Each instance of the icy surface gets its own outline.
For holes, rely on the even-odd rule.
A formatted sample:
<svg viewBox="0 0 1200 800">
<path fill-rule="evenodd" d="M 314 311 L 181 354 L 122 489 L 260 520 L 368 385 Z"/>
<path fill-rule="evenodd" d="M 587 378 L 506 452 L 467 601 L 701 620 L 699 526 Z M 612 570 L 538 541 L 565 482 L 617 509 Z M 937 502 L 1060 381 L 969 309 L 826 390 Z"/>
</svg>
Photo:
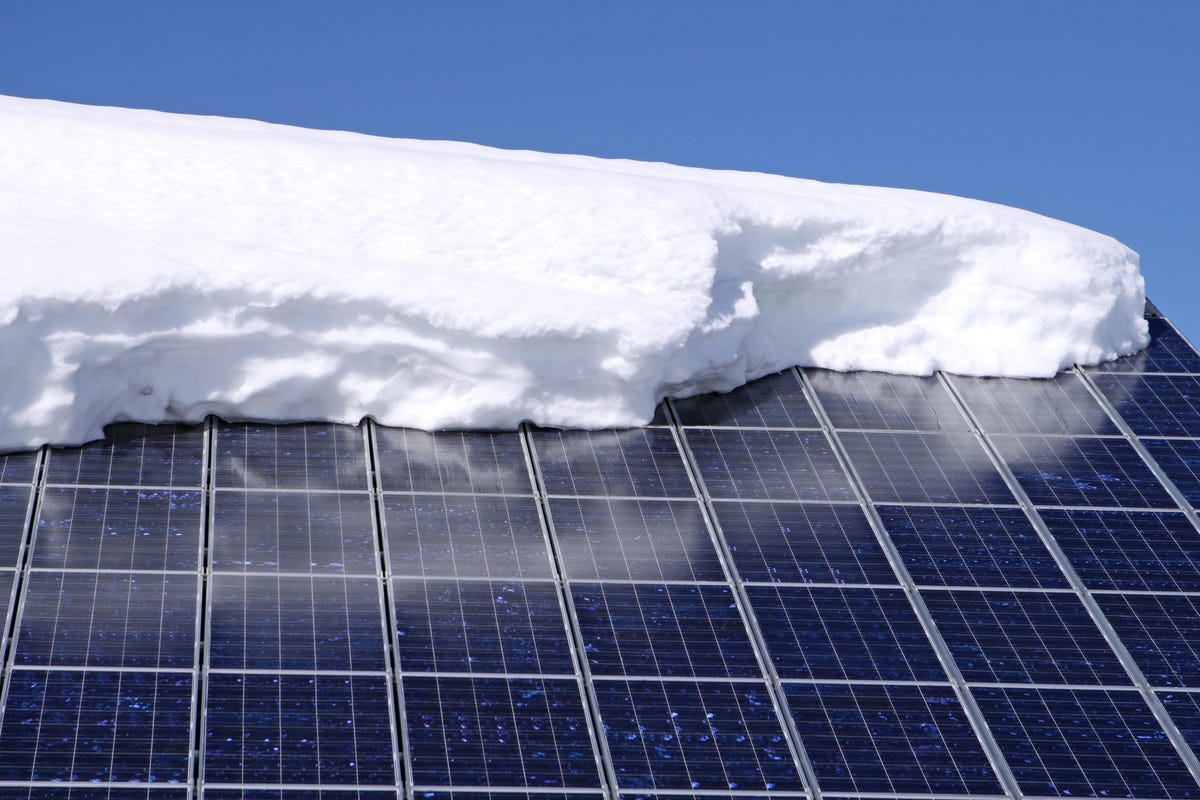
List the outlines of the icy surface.
<svg viewBox="0 0 1200 800">
<path fill-rule="evenodd" d="M 231 120 L 0 97 L 0 448 L 86 441 L 113 420 L 198 420 L 211 411 L 227 418 L 353 421 L 369 415 L 384 423 L 420 427 L 511 427 L 526 419 L 549 425 L 596 427 L 644 423 L 660 397 L 726 389 L 793 364 L 925 374 L 938 369 L 973 375 L 1046 376 L 1074 363 L 1092 363 L 1137 350 L 1147 342 L 1137 255 L 1109 237 L 1013 208 L 928 193 L 594 158 L 505 151 L 467 144 L 387 139 Z"/>
</svg>

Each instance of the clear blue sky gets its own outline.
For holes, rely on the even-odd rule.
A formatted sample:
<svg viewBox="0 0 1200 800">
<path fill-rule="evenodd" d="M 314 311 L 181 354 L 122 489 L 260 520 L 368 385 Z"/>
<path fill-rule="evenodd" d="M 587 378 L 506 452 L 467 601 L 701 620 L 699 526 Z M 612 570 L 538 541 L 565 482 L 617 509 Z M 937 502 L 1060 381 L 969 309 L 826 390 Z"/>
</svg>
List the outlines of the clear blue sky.
<svg viewBox="0 0 1200 800">
<path fill-rule="evenodd" d="M 504 147 L 615 156 L 948 192 L 1024 207 L 1113 235 L 1140 252 L 1150 296 L 1196 342 L 1200 342 L 1200 153 L 1200 2 L 925 2 L 741 1 L 467 2 L 72 2 L 5 0 L 0 5 L 0 94 L 230 116 L 404 137 L 467 140 Z"/>
</svg>

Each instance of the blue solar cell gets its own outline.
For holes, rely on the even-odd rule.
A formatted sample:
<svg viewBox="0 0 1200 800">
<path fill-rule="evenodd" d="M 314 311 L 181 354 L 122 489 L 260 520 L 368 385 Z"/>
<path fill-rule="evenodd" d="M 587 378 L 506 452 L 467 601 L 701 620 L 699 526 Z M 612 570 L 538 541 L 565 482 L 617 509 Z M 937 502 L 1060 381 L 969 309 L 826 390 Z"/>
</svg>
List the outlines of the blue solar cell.
<svg viewBox="0 0 1200 800">
<path fill-rule="evenodd" d="M 926 793 L 941 796 L 956 794 L 1000 794 L 1000 786 L 953 690 L 946 686 L 823 684 L 785 684 L 786 697 L 806 752 L 824 792 Z"/>
<path fill-rule="evenodd" d="M 1127 440 L 1112 438 L 1078 438 L 996 435 L 994 439 L 995 445 L 1034 505 L 1161 508 L 1177 508 L 1176 504 Z"/>
<path fill-rule="evenodd" d="M 947 585 L 1048 588 L 1066 588 L 1070 585 L 1024 512 L 1020 509 L 898 506 L 879 506 L 878 510 L 885 527 L 912 578 L 919 585 Z"/>
<path fill-rule="evenodd" d="M 243 674 L 209 673 L 206 703 L 204 779 L 207 783 L 373 785 L 396 783 L 387 682 L 383 676 L 363 675 Z"/>
<path fill-rule="evenodd" d="M 1200 687 L 1200 597 L 1172 595 L 1119 595 L 1097 594 L 1096 599 L 1120 638 L 1152 685 L 1176 687 Z"/>
<path fill-rule="evenodd" d="M 185 800 L 188 796 L 188 789 L 182 786 L 168 787 L 159 786 L 138 788 L 74 784 L 76 785 L 50 785 L 10 786 L 4 788 L 6 798 L 14 800 Z"/>
<path fill-rule="evenodd" d="M 220 788 L 204 788 L 201 800 L 397 800 L 397 789 L 392 789 L 306 789 L 221 788 Z"/>
<path fill-rule="evenodd" d="M 213 512 L 213 562 L 215 570 L 272 572 L 346 574 L 374 574 L 378 572 L 376 538 L 371 519 L 371 497 L 365 493 L 346 493 L 248 492 L 223 490 L 215 493 Z"/>
<path fill-rule="evenodd" d="M 32 556 L 32 566 L 44 568 L 143 570 L 196 570 L 199 558 L 202 496 L 200 491 L 185 491 L 49 487 L 44 490 Z"/>
<path fill-rule="evenodd" d="M 724 574 L 700 505 L 694 500 L 649 500 L 570 498 L 552 498 L 549 503 L 557 546 L 566 576 L 571 579 L 723 581 Z"/>
<path fill-rule="evenodd" d="M 413 782 L 418 786 L 600 788 L 600 777 L 578 684 L 575 680 L 538 678 L 472 678 L 409 676 L 403 680 L 404 697 Z"/>
<path fill-rule="evenodd" d="M 37 456 L 37 452 L 24 452 L 0 455 L 0 484 L 29 484 L 33 482 Z"/>
<path fill-rule="evenodd" d="M 924 590 L 922 595 L 938 628 L 950 649 L 967 682 L 1091 684 L 1128 685 L 1130 679 L 1075 593 L 980 591 L 946 591 Z"/>
<path fill-rule="evenodd" d="M 499 792 L 493 792 L 474 790 L 461 791 L 457 790 L 422 791 L 418 790 L 414 794 L 415 800 L 596 800 L 603 796 L 593 792 L 515 792 L 511 791 Z"/>
<path fill-rule="evenodd" d="M 1139 435 L 1160 436 L 1183 436 L 1200 437 L 1200 376 L 1132 375 L 1096 375 L 1093 379 L 1100 390 L 1117 409 L 1133 431 Z"/>
<path fill-rule="evenodd" d="M 1015 499 L 976 438 L 972 434 L 856 432 L 842 432 L 840 438 L 871 499 L 878 503 L 892 502 L 1014 504 Z"/>
<path fill-rule="evenodd" d="M 552 582 L 426 580 L 422 579 L 394 579 L 392 584 L 395 609 L 396 651 L 401 670 L 408 672 L 533 673 L 572 674 L 574 670 L 558 590 Z"/>
<path fill-rule="evenodd" d="M 808 369 L 807 373 L 821 405 L 835 427 L 841 429 L 872 429 L 918 431 L 966 431 L 970 428 L 951 396 L 936 378 L 899 375 L 876 372 L 836 372 L 824 370 Z"/>
<path fill-rule="evenodd" d="M 1200 591 L 1200 534 L 1182 513 L 1136 512 L 1045 509 L 1039 512 L 1074 568 L 1089 589 L 1172 591 Z"/>
<path fill-rule="evenodd" d="M 0 647 L 1 652 L 7 636 L 8 627 L 7 622 L 7 614 L 11 602 L 16 573 L 11 570 L 0 570 L 0 627 Z"/>
<path fill-rule="evenodd" d="M 1138 691 L 1127 691 L 977 687 L 972 690 L 1023 792 L 1032 795 L 1101 797 L 1147 797 L 1170 798 L 1199 796 L 1199 788 Z"/>
<path fill-rule="evenodd" d="M 620 789 L 695 790 L 802 790 L 803 786 L 766 685 L 759 683 L 597 680 L 595 689 Z"/>
<path fill-rule="evenodd" d="M 573 588 L 573 601 L 592 674 L 612 676 L 759 677 L 763 676 L 731 590 L 727 586 L 643 584 L 575 584 Z"/>
<path fill-rule="evenodd" d="M 301 425 L 225 424 L 217 427 L 215 471 L 215 485 L 225 488 L 335 490 L 366 490 L 369 484 L 365 446 L 361 429 L 349 426 L 312 423 Z"/>
<path fill-rule="evenodd" d="M 28 666 L 123 667 L 153 669 L 176 668 L 190 669 L 193 665 L 196 631 L 198 575 L 95 573 L 68 573 L 35 571 L 28 574 L 15 653 L 16 663 Z"/>
<path fill-rule="evenodd" d="M 1200 441 L 1182 440 L 1143 439 L 1142 443 L 1167 476 L 1181 492 L 1192 507 L 1200 510 Z"/>
<path fill-rule="evenodd" d="M 379 480 L 384 491 L 453 492 L 484 494 L 532 494 L 533 489 L 524 453 L 521 434 L 517 432 L 429 432 L 406 429 L 376 427 Z"/>
<path fill-rule="evenodd" d="M 74 448 L 51 450 L 46 467 L 46 479 L 49 484 L 71 484 L 125 486 L 199 487 L 201 483 L 204 431 L 202 426 L 145 425 L 133 423 L 124 423 L 106 428 L 106 439 Z"/>
<path fill-rule="evenodd" d="M 716 515 L 742 581 L 797 583 L 860 583 L 897 584 L 897 579 L 865 515 L 859 506 L 785 503 L 742 503 L 721 502 L 714 504 Z"/>
<path fill-rule="evenodd" d="M 849 482 L 824 434 L 817 431 L 784 431 L 701 429 L 686 429 L 686 437 L 710 497 L 725 499 L 755 499 L 827 501 L 856 499 Z"/>
<path fill-rule="evenodd" d="M 1136 354 L 1092 367 L 1088 371 L 1103 372 L 1200 372 L 1200 356 L 1174 328 L 1165 318 L 1149 318 L 1148 322 L 1151 341 L 1149 346 Z"/>
<path fill-rule="evenodd" d="M 943 681 L 947 678 L 904 592 L 900 588 L 872 589 L 863 588 L 752 586 L 747 589 L 751 604 L 771 657 L 781 679 L 910 681 L 914 680 Z"/>
<path fill-rule="evenodd" d="M 684 426 L 702 426 L 808 428 L 819 428 L 819 423 L 803 392 L 800 382 L 790 369 L 748 383 L 727 393 L 706 395 L 674 401 L 676 413 Z"/>
<path fill-rule="evenodd" d="M 1039 380 L 1004 378 L 978 378 L 955 376 L 951 379 L 983 431 L 991 433 L 1069 434 L 1076 435 L 1119 435 L 1121 431 L 1075 372 L 1063 372 L 1051 379 Z"/>
<path fill-rule="evenodd" d="M 386 670 L 379 581 L 369 578 L 240 575 L 216 574 L 210 580 L 211 616 L 209 642 L 211 667 L 221 669 L 305 670 Z"/>
<path fill-rule="evenodd" d="M 539 430 L 534 432 L 533 441 L 546 492 L 551 495 L 653 497 L 693 497 L 694 491 L 671 430 L 660 427 L 611 431 L 575 431 Z"/>
<path fill-rule="evenodd" d="M 0 734 L 0 781 L 48 781 L 174 783 L 188 780 L 188 757 L 192 747 L 189 725 L 192 684 L 191 674 L 139 672 L 51 671 L 36 669 L 14 669 L 9 673 Z"/>
<path fill-rule="evenodd" d="M 390 495 L 385 498 L 384 512 L 390 569 L 393 575 L 427 577 L 548 578 L 553 575 L 536 501 L 532 497 L 490 496 Z"/>
<path fill-rule="evenodd" d="M 1200 693 L 1176 692 L 1157 692 L 1158 696 L 1161 700 L 1186 741 L 1194 751 L 1200 751 Z"/>
<path fill-rule="evenodd" d="M 18 564 L 21 546 L 25 536 L 27 518 L 32 497 L 29 486 L 0 486 L 0 568 L 15 568 Z"/>
</svg>

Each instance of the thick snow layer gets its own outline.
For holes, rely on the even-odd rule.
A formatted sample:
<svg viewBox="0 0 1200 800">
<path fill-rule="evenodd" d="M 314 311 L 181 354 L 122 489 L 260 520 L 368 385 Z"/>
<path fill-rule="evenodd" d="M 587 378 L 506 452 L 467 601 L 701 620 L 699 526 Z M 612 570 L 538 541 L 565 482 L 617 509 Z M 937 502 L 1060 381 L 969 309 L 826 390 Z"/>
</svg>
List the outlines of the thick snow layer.
<svg viewBox="0 0 1200 800">
<path fill-rule="evenodd" d="M 227 418 L 357 421 L 367 414 L 387 424 L 423 427 L 511 427 L 526 419 L 549 425 L 597 427 L 644 423 L 660 397 L 731 388 L 745 380 L 795 364 L 926 374 L 939 369 L 974 375 L 1047 376 L 1074 363 L 1092 363 L 1135 351 L 1147 342 L 1137 255 L 1108 237 L 1017 209 L 936 194 L 624 161 L 499 150 L 467 144 L 389 139 L 238 121 L 0 97 L 0 448 L 85 441 L 112 420 L 196 420 L 211 412 Z"/>
</svg>

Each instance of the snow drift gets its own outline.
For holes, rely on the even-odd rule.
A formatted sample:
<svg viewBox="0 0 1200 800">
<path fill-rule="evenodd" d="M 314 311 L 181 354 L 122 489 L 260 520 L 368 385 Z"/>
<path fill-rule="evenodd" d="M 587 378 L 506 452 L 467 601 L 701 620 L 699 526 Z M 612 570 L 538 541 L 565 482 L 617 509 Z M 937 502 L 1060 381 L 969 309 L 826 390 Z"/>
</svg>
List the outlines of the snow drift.
<svg viewBox="0 0 1200 800">
<path fill-rule="evenodd" d="M 1047 376 L 1074 363 L 1093 363 L 1137 350 L 1147 342 L 1137 255 L 1108 237 L 1020 210 L 936 194 L 624 161 L 501 150 L 467 144 L 390 139 L 238 121 L 0 97 L 0 422 L 0 448 L 86 441 L 113 420 L 198 420 L 208 413 L 239 419 L 358 421 L 367 414 L 386 424 L 420 427 L 511 427 L 525 419 L 548 425 L 596 427 L 644 423 L 659 397 L 720 390 L 793 364 L 925 374 L 938 369 L 973 375 Z"/>
</svg>

